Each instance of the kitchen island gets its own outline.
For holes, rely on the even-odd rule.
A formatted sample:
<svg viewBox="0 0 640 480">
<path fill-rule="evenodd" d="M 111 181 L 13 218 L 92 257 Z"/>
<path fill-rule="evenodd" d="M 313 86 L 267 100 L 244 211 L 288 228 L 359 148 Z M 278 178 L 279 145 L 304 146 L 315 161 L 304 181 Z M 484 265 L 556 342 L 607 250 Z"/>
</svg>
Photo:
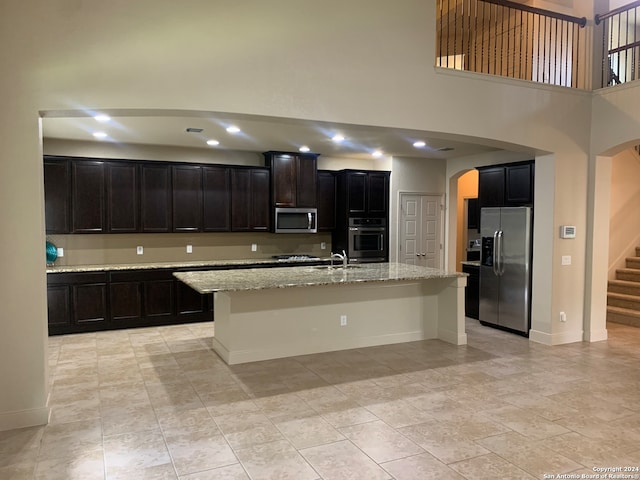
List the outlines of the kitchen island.
<svg viewBox="0 0 640 480">
<path fill-rule="evenodd" d="M 214 316 L 213 349 L 229 364 L 234 364 L 323 352 L 437 338 L 458 345 L 466 344 L 464 321 L 464 290 L 467 275 L 400 263 L 376 263 L 333 267 L 321 266 L 303 266 L 279 268 L 184 272 L 175 272 L 174 276 L 201 294 L 214 293 Z"/>
</svg>

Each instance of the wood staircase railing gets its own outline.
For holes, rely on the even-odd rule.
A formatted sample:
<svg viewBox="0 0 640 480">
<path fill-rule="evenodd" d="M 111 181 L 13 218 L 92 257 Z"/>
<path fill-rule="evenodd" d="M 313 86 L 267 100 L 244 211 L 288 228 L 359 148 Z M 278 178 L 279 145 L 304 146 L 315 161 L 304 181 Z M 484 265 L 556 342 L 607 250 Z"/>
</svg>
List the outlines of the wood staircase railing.
<svg viewBox="0 0 640 480">
<path fill-rule="evenodd" d="M 636 256 L 626 258 L 626 268 L 616 270 L 616 279 L 609 281 L 608 287 L 607 304 L 607 321 L 640 327 L 640 247 L 636 247 Z"/>
</svg>

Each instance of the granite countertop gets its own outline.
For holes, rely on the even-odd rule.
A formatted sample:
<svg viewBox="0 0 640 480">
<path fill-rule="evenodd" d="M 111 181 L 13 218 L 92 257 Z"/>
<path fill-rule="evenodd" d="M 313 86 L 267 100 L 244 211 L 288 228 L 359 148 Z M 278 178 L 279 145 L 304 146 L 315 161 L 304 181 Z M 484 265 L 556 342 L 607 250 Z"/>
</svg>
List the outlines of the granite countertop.
<svg viewBox="0 0 640 480">
<path fill-rule="evenodd" d="M 463 265 L 476 266 L 480 266 L 480 261 L 462 261 L 461 264 Z"/>
<path fill-rule="evenodd" d="M 94 272 L 117 271 L 135 270 L 158 269 L 192 268 L 213 267 L 242 267 L 256 265 L 276 265 L 297 264 L 307 262 L 329 262 L 329 258 L 302 260 L 298 259 L 294 260 L 276 260 L 270 258 L 266 259 L 246 259 L 224 260 L 214 260 L 183 262 L 167 262 L 145 263 L 123 264 L 78 265 L 60 266 L 47 266 L 46 273 L 75 273 Z"/>
<path fill-rule="evenodd" d="M 262 269 L 221 270 L 215 271 L 175 272 L 174 276 L 200 293 L 225 292 L 311 286 L 344 283 L 395 281 L 455 278 L 468 276 L 467 274 L 399 263 L 371 263 L 369 264 L 351 265 L 345 270 L 341 267 L 330 268 L 326 266 L 304 266 Z"/>
</svg>

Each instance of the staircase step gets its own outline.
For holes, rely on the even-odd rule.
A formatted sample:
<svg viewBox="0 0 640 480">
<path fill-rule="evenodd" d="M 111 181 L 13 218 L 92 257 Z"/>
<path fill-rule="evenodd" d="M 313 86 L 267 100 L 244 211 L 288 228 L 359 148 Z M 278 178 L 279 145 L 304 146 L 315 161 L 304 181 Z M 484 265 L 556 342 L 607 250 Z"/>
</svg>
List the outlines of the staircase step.
<svg viewBox="0 0 640 480">
<path fill-rule="evenodd" d="M 636 295 L 632 295 L 619 293 L 615 293 L 609 292 L 607 296 L 607 305 L 617 307 L 634 310 L 640 311 L 640 296 Z"/>
<path fill-rule="evenodd" d="M 633 257 L 627 257 L 625 260 L 626 264 L 626 268 L 636 269 L 640 269 L 640 256 L 637 256 Z"/>
<path fill-rule="evenodd" d="M 626 268 L 616 270 L 616 280 L 622 280 L 636 282 L 640 282 L 640 269 Z"/>
<path fill-rule="evenodd" d="M 638 311 L 612 306 L 607 306 L 607 321 L 638 327 L 640 327 L 640 311 Z"/>
<path fill-rule="evenodd" d="M 617 280 L 612 280 L 608 282 L 608 292 L 613 293 L 617 293 L 631 295 L 636 295 L 640 296 L 640 283 L 631 281 Z"/>
</svg>

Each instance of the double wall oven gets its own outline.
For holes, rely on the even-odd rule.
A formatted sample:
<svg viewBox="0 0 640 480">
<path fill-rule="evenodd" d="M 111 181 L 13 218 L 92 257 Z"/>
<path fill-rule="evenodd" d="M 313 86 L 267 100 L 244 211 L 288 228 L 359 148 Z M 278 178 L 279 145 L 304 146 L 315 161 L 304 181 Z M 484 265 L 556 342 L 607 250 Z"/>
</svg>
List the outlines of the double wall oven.
<svg viewBox="0 0 640 480">
<path fill-rule="evenodd" d="M 354 263 L 379 262 L 384 262 L 388 261 L 388 232 L 386 218 L 361 218 L 353 217 L 349 218 L 348 229 L 348 248 L 346 249 L 349 262 Z"/>
</svg>

